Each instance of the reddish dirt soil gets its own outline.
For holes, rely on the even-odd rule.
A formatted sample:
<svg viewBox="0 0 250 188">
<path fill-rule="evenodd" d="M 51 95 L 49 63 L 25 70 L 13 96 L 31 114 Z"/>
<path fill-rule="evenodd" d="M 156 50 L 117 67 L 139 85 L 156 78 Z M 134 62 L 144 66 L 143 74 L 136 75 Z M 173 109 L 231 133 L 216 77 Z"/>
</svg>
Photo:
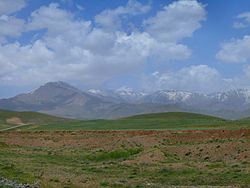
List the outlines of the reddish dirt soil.
<svg viewBox="0 0 250 188">
<path fill-rule="evenodd" d="M 0 133 L 0 137 L 6 144 L 11 145 L 35 147 L 49 147 L 53 148 L 68 147 L 73 147 L 85 149 L 103 149 L 108 151 L 124 147 L 142 147 L 144 150 L 140 156 L 133 161 L 126 161 L 130 163 L 137 162 L 145 162 L 152 163 L 157 162 L 164 158 L 163 154 L 170 153 L 176 155 L 181 158 L 186 159 L 208 160 L 212 161 L 221 160 L 245 160 L 250 159 L 250 130 L 213 130 L 191 131 L 187 131 L 84 131 L 72 132 L 68 131 L 52 132 L 45 132 L 41 131 L 37 132 L 4 132 Z M 160 150 L 154 149 L 156 148 L 160 148 Z"/>
<path fill-rule="evenodd" d="M 105 148 L 110 149 L 117 148 L 117 146 L 124 144 L 133 146 L 140 145 L 147 148 L 165 142 L 167 145 L 184 144 L 188 142 L 197 143 L 216 143 L 216 141 L 221 142 L 223 145 L 223 140 L 225 140 L 226 145 L 219 150 L 230 150 L 230 148 L 239 147 L 245 142 L 240 142 L 241 139 L 250 139 L 250 130 L 212 130 L 192 131 L 188 130 L 186 131 L 78 131 L 74 132 L 66 131 L 48 132 L 44 131 L 32 132 L 0 132 L 0 138 L 4 139 L 6 143 L 10 145 L 27 146 L 55 147 L 69 146 L 73 147 L 94 148 Z M 240 141 L 235 146 L 230 144 L 230 139 Z M 209 147 L 205 149 L 204 148 L 204 152 L 210 149 Z"/>
<path fill-rule="evenodd" d="M 142 166 L 150 168 L 155 168 L 162 167 L 164 165 L 171 169 L 188 169 L 190 164 L 197 169 L 204 169 L 209 171 L 209 165 L 214 164 L 214 162 L 221 162 L 221 164 L 232 165 L 232 164 L 241 165 L 241 172 L 249 173 L 249 168 L 243 164 L 249 164 L 250 160 L 250 130 L 198 130 L 194 131 L 189 130 L 187 131 L 77 131 L 73 132 L 69 131 L 48 132 L 44 131 L 30 132 L 0 132 L 0 144 L 6 144 L 13 147 L 17 152 L 33 152 L 28 150 L 19 150 L 14 146 L 29 147 L 45 147 L 58 152 L 62 148 L 64 152 L 71 151 L 71 149 L 81 152 L 82 151 L 88 150 L 92 152 L 102 150 L 108 151 L 126 148 L 142 148 L 142 151 L 133 157 L 120 162 L 126 166 Z M 75 179 L 75 182 L 82 182 L 79 180 Z M 52 173 L 53 169 L 49 171 Z"/>
</svg>

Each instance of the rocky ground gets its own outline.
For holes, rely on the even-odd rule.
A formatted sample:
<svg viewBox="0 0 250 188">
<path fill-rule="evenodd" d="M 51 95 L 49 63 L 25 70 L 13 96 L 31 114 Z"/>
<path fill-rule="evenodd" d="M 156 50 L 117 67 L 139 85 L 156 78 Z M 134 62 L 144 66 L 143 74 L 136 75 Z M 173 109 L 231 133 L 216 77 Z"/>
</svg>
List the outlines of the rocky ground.
<svg viewBox="0 0 250 188">
<path fill-rule="evenodd" d="M 19 182 L 15 180 L 11 180 L 6 178 L 0 177 L 0 187 L 4 187 L 19 188 L 39 188 L 39 186 L 38 185 L 34 185 L 24 184 Z"/>
</svg>

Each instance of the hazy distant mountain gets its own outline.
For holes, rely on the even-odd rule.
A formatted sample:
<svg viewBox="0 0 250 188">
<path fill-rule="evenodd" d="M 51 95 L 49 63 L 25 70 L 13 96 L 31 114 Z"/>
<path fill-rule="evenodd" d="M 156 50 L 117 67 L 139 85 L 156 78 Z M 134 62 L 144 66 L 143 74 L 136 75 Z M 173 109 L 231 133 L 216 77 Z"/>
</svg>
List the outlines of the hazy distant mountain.
<svg viewBox="0 0 250 188">
<path fill-rule="evenodd" d="M 239 89 L 237 90 L 232 90 L 227 92 L 223 92 L 215 93 L 210 95 L 211 101 L 215 102 L 214 103 L 214 108 L 220 108 L 233 109 L 237 110 L 236 109 L 240 110 L 247 109 L 250 107 L 249 105 L 250 103 L 250 90 L 246 89 Z"/>
<path fill-rule="evenodd" d="M 225 92 L 221 92 L 209 94 L 204 94 L 196 93 L 181 91 L 176 91 L 172 90 L 168 91 L 158 91 L 148 95 L 143 98 L 143 102 L 150 102 L 160 104 L 175 104 L 188 111 L 203 113 L 207 114 L 214 115 L 226 118 L 233 119 L 250 116 L 250 90 L 246 89 L 239 89 L 237 90 L 233 90 Z"/>
<path fill-rule="evenodd" d="M 111 118 L 122 117 L 136 114 L 149 113 L 155 112 L 180 111 L 175 105 L 167 105 L 145 104 L 131 104 L 127 102 L 128 98 L 123 94 L 119 92 L 110 92 L 102 93 L 98 91 L 91 90 L 87 92 L 80 91 L 79 89 L 73 87 L 66 83 L 62 82 L 50 82 L 40 87 L 36 90 L 30 93 L 26 94 L 22 94 L 12 98 L 0 100 L 0 108 L 5 109 L 23 111 L 35 111 L 65 117 L 85 119 L 107 118 Z"/>
<path fill-rule="evenodd" d="M 27 111 L 34 111 L 43 112 L 55 115 L 66 117 L 80 117 L 83 110 L 87 108 L 88 106 L 92 106 L 94 102 L 97 104 L 101 104 L 102 101 L 95 97 L 81 91 L 73 87 L 66 83 L 62 82 L 51 82 L 42 86 L 36 90 L 30 93 L 26 94 L 22 94 L 12 98 L 0 100 L 0 108 L 12 110 Z"/>
<path fill-rule="evenodd" d="M 142 100 L 143 102 L 147 102 L 161 104 L 177 104 L 182 106 L 186 106 L 199 107 L 197 108 L 203 107 L 209 103 L 210 101 L 208 96 L 204 94 L 195 93 L 182 91 L 168 90 L 160 90 L 162 91 L 157 91 L 151 94 L 145 96 Z"/>
<path fill-rule="evenodd" d="M 12 98 L 0 100 L 0 108 L 5 109 L 23 111 L 35 111 L 65 117 L 86 119 L 107 118 L 114 118 L 145 113 L 176 111 L 185 111 L 203 113 L 232 119 L 250 116 L 250 90 L 246 89 L 233 90 L 225 92 L 221 92 L 209 94 L 203 94 L 183 91 L 167 90 L 163 90 L 148 94 L 141 92 L 134 91 L 129 88 L 122 88 L 114 91 L 110 91 L 91 89 L 85 92 L 82 91 L 64 82 L 49 82 L 31 93 L 18 95 Z"/>
<path fill-rule="evenodd" d="M 142 92 L 135 91 L 130 88 L 124 87 L 118 89 L 113 91 L 111 90 L 105 90 L 89 89 L 87 92 L 91 95 L 93 95 L 105 101 L 120 103 L 139 103 L 142 98 L 142 97 L 146 96 L 146 93 Z"/>
<path fill-rule="evenodd" d="M 92 96 L 90 96 L 75 88 L 63 82 L 50 82 L 40 87 L 36 90 L 30 93 L 26 94 L 21 94 L 9 99 L 6 99 L 0 100 L 0 106 L 8 109 L 23 110 L 37 111 L 49 109 L 53 109 L 66 104 L 72 103 L 76 102 L 79 106 L 87 102 L 87 100 Z"/>
</svg>

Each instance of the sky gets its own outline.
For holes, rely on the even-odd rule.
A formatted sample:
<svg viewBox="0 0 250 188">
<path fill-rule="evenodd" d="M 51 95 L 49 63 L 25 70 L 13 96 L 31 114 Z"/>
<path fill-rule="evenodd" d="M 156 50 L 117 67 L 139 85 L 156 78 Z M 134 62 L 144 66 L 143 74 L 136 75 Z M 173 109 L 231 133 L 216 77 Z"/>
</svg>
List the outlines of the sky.
<svg viewBox="0 0 250 188">
<path fill-rule="evenodd" d="M 250 88 L 250 0 L 244 0 L 144 0 L 21 0 L 0 0 L 0 98 L 10 97 L 23 92 L 28 92 L 48 82 L 55 81 L 64 81 L 84 90 L 92 88 L 101 89 L 109 89 L 130 88 L 137 90 L 151 92 L 158 90 L 179 90 L 206 93 L 242 88 Z"/>
</svg>

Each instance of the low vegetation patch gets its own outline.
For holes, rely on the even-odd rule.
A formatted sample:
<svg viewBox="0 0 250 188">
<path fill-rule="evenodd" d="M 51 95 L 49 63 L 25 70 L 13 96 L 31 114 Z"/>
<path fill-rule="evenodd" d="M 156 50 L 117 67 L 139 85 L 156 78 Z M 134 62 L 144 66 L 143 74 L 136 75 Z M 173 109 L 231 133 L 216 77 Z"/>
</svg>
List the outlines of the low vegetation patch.
<svg viewBox="0 0 250 188">
<path fill-rule="evenodd" d="M 143 150 L 140 148 L 130 148 L 128 149 L 122 149 L 106 152 L 99 152 L 91 154 L 86 156 L 86 160 L 87 159 L 91 161 L 98 161 L 96 162 L 103 161 L 111 160 L 124 159 L 128 159 L 128 158 L 141 152 Z"/>
</svg>

